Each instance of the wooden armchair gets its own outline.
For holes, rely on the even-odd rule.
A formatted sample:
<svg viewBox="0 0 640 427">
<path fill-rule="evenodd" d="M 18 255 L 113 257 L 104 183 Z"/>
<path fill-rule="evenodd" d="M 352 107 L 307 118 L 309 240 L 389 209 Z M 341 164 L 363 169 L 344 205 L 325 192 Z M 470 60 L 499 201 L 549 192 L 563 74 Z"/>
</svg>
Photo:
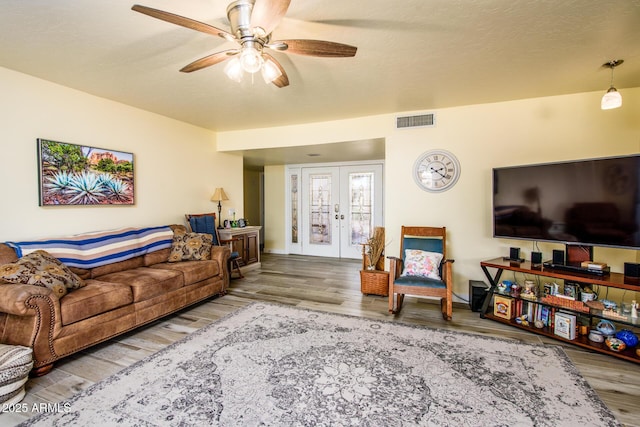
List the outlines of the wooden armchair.
<svg viewBox="0 0 640 427">
<path fill-rule="evenodd" d="M 389 313 L 398 313 L 402 306 L 404 296 L 408 295 L 440 298 L 442 315 L 445 320 L 452 320 L 452 296 L 453 282 L 452 265 L 454 260 L 446 258 L 446 228 L 402 226 L 401 235 L 400 257 L 390 257 L 389 292 Z"/>
<path fill-rule="evenodd" d="M 203 233 L 211 234 L 213 238 L 213 245 L 227 245 L 231 248 L 231 253 L 228 266 L 230 278 L 235 278 L 232 275 L 233 271 L 237 274 L 236 278 L 244 278 L 240 269 L 240 263 L 241 258 L 238 252 L 233 250 L 233 242 L 236 239 L 224 240 L 220 239 L 218 231 L 215 225 L 216 223 L 216 213 L 207 213 L 203 214 L 185 214 L 187 226 L 190 232 Z"/>
</svg>

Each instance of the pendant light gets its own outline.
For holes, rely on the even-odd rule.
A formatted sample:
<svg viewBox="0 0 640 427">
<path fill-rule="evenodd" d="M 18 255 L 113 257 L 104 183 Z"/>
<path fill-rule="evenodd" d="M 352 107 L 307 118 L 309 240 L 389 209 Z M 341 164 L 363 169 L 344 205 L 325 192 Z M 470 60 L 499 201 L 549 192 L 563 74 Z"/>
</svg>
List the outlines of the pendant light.
<svg viewBox="0 0 640 427">
<path fill-rule="evenodd" d="M 613 109 L 621 107 L 622 103 L 622 96 L 616 89 L 613 85 L 613 72 L 614 68 L 622 64 L 625 60 L 620 59 L 618 60 L 612 60 L 604 64 L 603 63 L 603 67 L 607 67 L 611 69 L 611 80 L 610 87 L 603 97 L 601 101 L 601 109 L 604 110 Z"/>
</svg>

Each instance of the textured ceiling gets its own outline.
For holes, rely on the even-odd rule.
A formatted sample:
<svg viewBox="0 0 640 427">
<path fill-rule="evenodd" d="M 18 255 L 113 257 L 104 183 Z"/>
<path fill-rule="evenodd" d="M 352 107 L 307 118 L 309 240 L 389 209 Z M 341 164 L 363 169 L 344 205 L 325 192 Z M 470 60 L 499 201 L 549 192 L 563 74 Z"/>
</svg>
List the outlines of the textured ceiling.
<svg viewBox="0 0 640 427">
<path fill-rule="evenodd" d="M 274 39 L 301 38 L 329 40 L 358 46 L 355 58 L 318 58 L 273 52 L 289 74 L 290 86 L 280 89 L 263 83 L 260 77 L 239 84 L 226 79 L 223 63 L 191 73 L 178 72 L 181 67 L 203 56 L 236 46 L 224 39 L 187 29 L 130 10 L 135 1 L 111 0 L 1 0 L 0 5 L 0 66 L 217 131 L 268 127 L 405 111 L 430 110 L 453 106 L 602 90 L 607 90 L 611 73 L 600 65 L 614 58 L 626 60 L 615 72 L 615 87 L 640 87 L 640 0 L 402 0 L 293 0 L 285 18 L 274 32 Z M 226 0 L 134 0 L 140 3 L 227 29 Z"/>
</svg>

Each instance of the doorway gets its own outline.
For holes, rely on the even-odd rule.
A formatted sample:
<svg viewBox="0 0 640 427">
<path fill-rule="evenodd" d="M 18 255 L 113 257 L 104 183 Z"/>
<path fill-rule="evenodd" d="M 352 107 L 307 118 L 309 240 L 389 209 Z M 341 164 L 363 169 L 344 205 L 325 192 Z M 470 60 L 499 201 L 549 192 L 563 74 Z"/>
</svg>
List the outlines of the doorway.
<svg viewBox="0 0 640 427">
<path fill-rule="evenodd" d="M 383 163 L 335 164 L 292 166 L 287 168 L 287 230 L 288 253 L 340 258 L 360 258 L 362 253 L 361 243 L 365 243 L 375 227 L 383 225 Z"/>
</svg>

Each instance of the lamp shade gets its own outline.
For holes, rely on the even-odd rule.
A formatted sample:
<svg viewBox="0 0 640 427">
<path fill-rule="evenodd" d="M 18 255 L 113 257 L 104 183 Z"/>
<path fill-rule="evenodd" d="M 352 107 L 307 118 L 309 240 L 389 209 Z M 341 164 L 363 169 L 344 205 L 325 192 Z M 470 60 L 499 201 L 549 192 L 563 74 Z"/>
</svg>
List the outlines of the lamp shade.
<svg viewBox="0 0 640 427">
<path fill-rule="evenodd" d="M 605 94 L 602 99 L 601 104 L 601 109 L 604 110 L 612 109 L 621 107 L 622 103 L 622 97 L 620 93 L 612 86 Z"/>
<path fill-rule="evenodd" d="M 237 82 L 241 82 L 243 77 L 243 71 L 242 66 L 239 59 L 236 57 L 230 60 L 224 69 L 225 74 L 232 80 Z"/>
<path fill-rule="evenodd" d="M 264 62 L 262 57 L 259 51 L 255 48 L 251 46 L 243 46 L 242 53 L 241 51 L 239 60 L 243 70 L 249 73 L 254 73 L 260 70 Z"/>
<path fill-rule="evenodd" d="M 272 82 L 276 79 L 283 75 L 282 73 L 275 63 L 271 59 L 267 59 L 264 63 L 262 67 L 262 75 L 264 80 L 267 84 Z"/>
<path fill-rule="evenodd" d="M 215 189 L 213 196 L 211 197 L 211 201 L 213 201 L 217 202 L 229 200 L 228 197 L 224 191 L 223 188 L 220 187 Z"/>
</svg>

